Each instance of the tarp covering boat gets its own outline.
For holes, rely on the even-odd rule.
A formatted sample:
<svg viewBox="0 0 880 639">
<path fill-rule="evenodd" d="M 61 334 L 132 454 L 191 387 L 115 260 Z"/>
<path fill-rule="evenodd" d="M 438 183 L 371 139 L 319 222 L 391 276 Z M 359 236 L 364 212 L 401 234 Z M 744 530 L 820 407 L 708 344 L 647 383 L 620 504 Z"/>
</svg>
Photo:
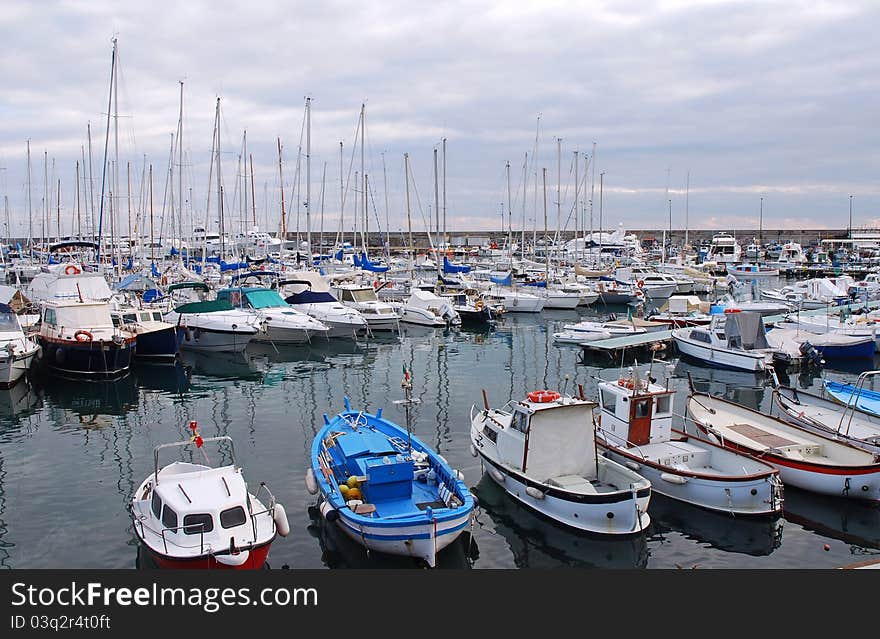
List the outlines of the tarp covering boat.
<svg viewBox="0 0 880 639">
<path fill-rule="evenodd" d="M 470 266 L 464 265 L 454 265 L 449 262 L 448 258 L 444 255 L 443 262 L 443 273 L 469 273 L 471 269 Z"/>
<path fill-rule="evenodd" d="M 724 329 L 728 344 L 732 347 L 739 347 L 746 350 L 761 349 L 769 348 L 762 316 L 755 312 L 725 313 L 725 325 Z"/>
</svg>

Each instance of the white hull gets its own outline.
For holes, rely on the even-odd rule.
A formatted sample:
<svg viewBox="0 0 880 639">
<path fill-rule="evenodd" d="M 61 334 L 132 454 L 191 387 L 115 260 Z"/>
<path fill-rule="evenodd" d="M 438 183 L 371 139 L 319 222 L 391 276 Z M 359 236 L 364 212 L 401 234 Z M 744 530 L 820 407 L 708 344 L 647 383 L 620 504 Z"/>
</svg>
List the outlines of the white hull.
<svg viewBox="0 0 880 639">
<path fill-rule="evenodd" d="M 666 299 L 668 298 L 677 291 L 677 284 L 670 284 L 668 285 L 645 285 L 642 289 L 648 299 Z"/>
<path fill-rule="evenodd" d="M 689 476 L 672 467 L 655 466 L 633 460 L 612 447 L 600 444 L 609 458 L 632 469 L 651 482 L 652 490 L 667 497 L 706 509 L 734 515 L 753 516 L 771 515 L 780 512 L 781 501 L 776 494 L 777 490 L 771 478 L 759 477 L 750 479 L 726 480 Z"/>
<path fill-rule="evenodd" d="M 300 344 L 309 343 L 314 340 L 325 340 L 329 331 L 325 330 L 321 331 L 308 329 L 303 327 L 283 327 L 267 325 L 265 331 L 261 331 L 254 336 L 253 341 L 256 342 L 280 344 Z"/>
<path fill-rule="evenodd" d="M 40 345 L 33 344 L 26 351 L 17 353 L 11 357 L 7 354 L 0 358 L 0 387 L 8 388 L 14 384 L 25 375 L 32 364 L 40 349 Z"/>
<path fill-rule="evenodd" d="M 555 295 L 551 293 L 547 295 L 543 308 L 552 309 L 561 309 L 574 310 L 581 302 L 581 296 L 576 294 L 569 294 Z"/>
<path fill-rule="evenodd" d="M 398 312 L 400 317 L 400 321 L 405 323 L 431 327 L 446 327 L 446 322 L 429 310 L 416 307 L 401 306 Z"/>
<path fill-rule="evenodd" d="M 757 372 L 765 371 L 767 366 L 767 355 L 763 353 L 752 353 L 724 350 L 692 341 L 681 336 L 677 330 L 672 333 L 678 348 L 681 353 L 705 362 L 712 366 Z"/>
<path fill-rule="evenodd" d="M 489 475 L 497 483 L 513 498 L 525 505 L 558 522 L 580 530 L 602 534 L 617 535 L 638 534 L 650 524 L 650 518 L 647 512 L 649 498 L 628 499 L 615 503 L 591 504 L 579 504 L 549 496 L 539 499 L 534 498 L 526 492 L 527 486 L 499 467 L 490 466 Z M 495 473 L 499 473 L 503 476 L 500 480 Z M 612 513 L 614 517 L 609 517 L 607 513 Z M 635 516 L 638 509 L 640 516 Z"/>
<path fill-rule="evenodd" d="M 403 527 L 362 526 L 345 516 L 344 512 L 339 511 L 339 518 L 335 523 L 344 533 L 354 541 L 373 551 L 422 559 L 432 568 L 436 566 L 436 555 L 455 540 L 469 523 L 470 516 L 466 515 L 438 525 L 418 525 Z"/>
</svg>

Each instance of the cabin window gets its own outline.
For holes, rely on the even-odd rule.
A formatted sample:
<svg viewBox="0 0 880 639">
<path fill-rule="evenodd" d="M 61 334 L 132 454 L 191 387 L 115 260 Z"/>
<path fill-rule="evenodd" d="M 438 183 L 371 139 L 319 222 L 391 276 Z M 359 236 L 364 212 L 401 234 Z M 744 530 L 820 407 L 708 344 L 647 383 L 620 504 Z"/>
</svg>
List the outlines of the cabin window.
<svg viewBox="0 0 880 639">
<path fill-rule="evenodd" d="M 47 308 L 44 313 L 43 321 L 47 324 L 52 325 L 56 325 L 56 313 L 55 309 L 51 308 Z"/>
<path fill-rule="evenodd" d="M 605 389 L 601 389 L 601 400 L 603 409 L 609 412 L 614 413 L 616 409 L 616 394 L 613 393 Z"/>
<path fill-rule="evenodd" d="M 659 415 L 662 414 L 667 414 L 671 412 L 671 395 L 661 395 L 656 398 L 656 406 L 655 413 Z"/>
<path fill-rule="evenodd" d="M 692 340 L 709 344 L 711 342 L 711 338 L 709 334 L 704 331 L 699 331 L 695 330 L 691 332 L 691 336 Z"/>
<path fill-rule="evenodd" d="M 174 511 L 166 504 L 164 507 L 162 515 L 162 523 L 165 528 L 173 530 L 177 528 L 178 524 L 178 518 L 176 512 Z"/>
<path fill-rule="evenodd" d="M 153 320 L 156 321 L 163 321 L 162 318 L 162 314 L 159 312 L 154 312 L 153 315 Z"/>
<path fill-rule="evenodd" d="M 493 429 L 489 427 L 484 425 L 483 430 L 483 434 L 490 440 L 494 443 L 498 442 L 497 441 L 497 433 Z"/>
<path fill-rule="evenodd" d="M 151 319 L 151 314 L 148 312 L 144 312 L 146 313 L 139 313 L 140 321 L 150 321 Z"/>
<path fill-rule="evenodd" d="M 127 314 L 123 316 L 123 322 L 127 324 L 137 323 L 137 315 L 135 314 Z"/>
<path fill-rule="evenodd" d="M 635 402 L 634 413 L 634 418 L 646 418 L 650 417 L 650 412 L 652 403 L 650 400 L 648 400 Z"/>
<path fill-rule="evenodd" d="M 342 293 L 341 297 L 341 301 L 353 302 L 354 300 L 351 291 L 347 290 L 343 290 Z"/>
<path fill-rule="evenodd" d="M 210 533 L 213 529 L 213 520 L 210 514 L 189 514 L 184 517 L 183 523 L 185 534 L 190 535 L 205 533 Z"/>
<path fill-rule="evenodd" d="M 512 419 L 511 426 L 513 429 L 521 432 L 526 433 L 528 429 L 528 416 L 522 413 L 515 412 Z"/>
<path fill-rule="evenodd" d="M 240 506 L 237 506 L 232 508 L 225 510 L 220 513 L 220 519 L 221 525 L 224 529 L 239 526 L 246 522 L 246 517 L 244 509 Z"/>
<path fill-rule="evenodd" d="M 117 314 L 113 314 L 111 319 L 112 319 L 113 326 L 118 328 L 121 324 L 120 318 Z"/>
<path fill-rule="evenodd" d="M 158 519 L 160 518 L 162 506 L 162 501 L 158 494 L 154 490 L 151 503 L 151 509 L 154 516 Z"/>
</svg>

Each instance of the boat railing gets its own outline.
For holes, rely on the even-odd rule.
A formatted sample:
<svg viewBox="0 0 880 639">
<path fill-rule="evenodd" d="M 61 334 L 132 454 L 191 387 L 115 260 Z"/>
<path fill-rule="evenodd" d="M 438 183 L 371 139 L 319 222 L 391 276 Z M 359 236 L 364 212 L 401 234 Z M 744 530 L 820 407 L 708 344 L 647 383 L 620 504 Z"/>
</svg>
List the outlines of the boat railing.
<svg viewBox="0 0 880 639">
<path fill-rule="evenodd" d="M 257 543 L 257 516 L 267 515 L 272 523 L 273 533 L 276 527 L 274 516 L 274 511 L 276 500 L 275 496 L 269 489 L 264 482 L 260 482 L 260 486 L 254 496 L 254 500 L 260 501 L 259 499 L 261 492 L 265 491 L 268 501 L 268 506 L 263 510 L 250 513 L 253 535 L 253 543 Z M 250 511 L 252 501 L 248 499 L 248 506 Z"/>
<path fill-rule="evenodd" d="M 165 553 L 168 554 L 168 547 L 169 543 L 173 546 L 180 548 L 187 549 L 195 548 L 195 545 L 187 545 L 181 544 L 167 538 L 165 534 L 169 532 L 174 533 L 185 528 L 191 530 L 197 526 L 199 527 L 199 552 L 203 555 L 205 546 L 204 541 L 204 524 L 191 524 L 174 527 L 165 527 L 158 531 L 144 524 L 143 518 L 138 517 L 134 520 L 140 528 L 141 536 L 142 540 L 146 538 L 145 531 L 148 531 L 157 536 L 161 537 Z"/>
<path fill-rule="evenodd" d="M 862 392 L 865 388 L 865 383 L 867 379 L 875 376 L 880 375 L 880 370 L 875 370 L 871 371 L 866 371 L 860 374 L 841 415 L 838 425 L 837 432 L 840 433 L 843 422 L 849 411 L 849 418 L 847 422 L 845 435 L 849 436 L 850 427 L 858 405 L 858 400 Z"/>
<path fill-rule="evenodd" d="M 159 454 L 162 449 L 183 447 L 195 444 L 197 448 L 206 443 L 225 441 L 229 442 L 232 456 L 232 465 L 237 468 L 233 439 L 229 436 L 219 436 L 200 439 L 202 443 L 198 443 L 195 438 L 188 440 L 163 444 L 155 447 L 154 452 L 154 484 L 158 486 L 159 458 Z"/>
<path fill-rule="evenodd" d="M 647 456 L 638 445 L 632 442 L 627 439 L 609 431 L 600 428 L 598 429 L 602 431 L 602 436 L 607 438 L 610 437 L 623 444 L 628 449 L 635 449 L 643 460 L 647 460 Z"/>
</svg>

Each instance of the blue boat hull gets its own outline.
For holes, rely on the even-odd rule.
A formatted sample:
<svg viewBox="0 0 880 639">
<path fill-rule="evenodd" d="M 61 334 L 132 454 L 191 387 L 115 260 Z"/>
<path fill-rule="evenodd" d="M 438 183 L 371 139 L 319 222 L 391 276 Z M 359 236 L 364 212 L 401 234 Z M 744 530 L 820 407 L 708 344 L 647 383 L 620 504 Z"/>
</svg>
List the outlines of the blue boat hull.
<svg viewBox="0 0 880 639">
<path fill-rule="evenodd" d="M 149 359 L 153 360 L 174 359 L 177 355 L 186 332 L 183 327 L 172 326 L 162 329 L 138 334 L 135 355 L 139 359 Z"/>
<path fill-rule="evenodd" d="M 827 360 L 851 359 L 862 358 L 873 358 L 875 350 L 875 345 L 874 340 L 870 339 L 864 342 L 847 346 L 825 346 L 823 347 L 815 346 L 816 350 Z"/>
<path fill-rule="evenodd" d="M 825 380 L 824 385 L 826 393 L 831 396 L 834 400 L 846 405 L 854 405 L 856 409 L 875 416 L 880 416 L 880 392 L 862 388 L 856 392 L 856 387 L 851 384 L 845 384 L 829 380 Z"/>
</svg>

